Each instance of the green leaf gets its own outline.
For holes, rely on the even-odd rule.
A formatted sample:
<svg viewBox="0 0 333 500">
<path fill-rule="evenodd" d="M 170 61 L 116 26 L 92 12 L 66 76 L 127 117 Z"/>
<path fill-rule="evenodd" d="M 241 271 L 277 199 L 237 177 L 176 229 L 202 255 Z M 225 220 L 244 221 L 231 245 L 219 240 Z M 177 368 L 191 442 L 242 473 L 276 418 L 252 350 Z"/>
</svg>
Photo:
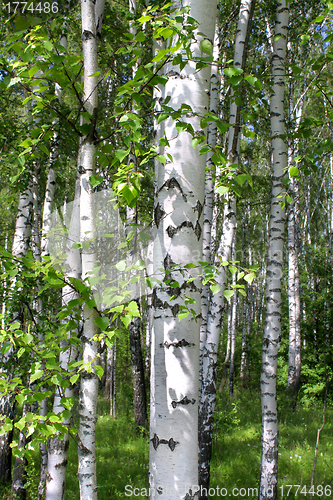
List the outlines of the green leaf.
<svg viewBox="0 0 333 500">
<path fill-rule="evenodd" d="M 213 284 L 209 286 L 211 287 L 210 288 L 213 294 L 213 295 L 217 293 L 221 290 L 221 286 L 217 284 Z"/>
<path fill-rule="evenodd" d="M 249 284 L 253 284 L 252 283 L 255 278 L 255 274 L 254 273 L 250 273 L 244 276 L 244 280 L 248 282 Z"/>
<path fill-rule="evenodd" d="M 120 318 L 125 327 L 128 328 L 129 325 L 132 319 L 132 316 L 130 315 L 123 315 L 125 316 L 121 316 Z"/>
<path fill-rule="evenodd" d="M 103 331 L 108 327 L 110 322 L 108 317 L 103 316 L 105 317 L 98 317 L 94 320 L 96 325 Z"/>
<path fill-rule="evenodd" d="M 219 194 L 223 196 L 225 194 L 228 192 L 229 192 L 230 188 L 226 186 L 218 186 L 216 190 Z"/>
<path fill-rule="evenodd" d="M 224 296 L 228 301 L 234 294 L 235 290 L 225 290 L 224 292 Z"/>
<path fill-rule="evenodd" d="M 46 154 L 48 156 L 49 156 L 49 152 L 45 145 L 44 144 L 40 144 L 39 146 L 40 150 Z"/>
<path fill-rule="evenodd" d="M 127 155 L 128 155 L 130 151 L 129 149 L 125 150 L 120 149 L 115 152 L 115 155 L 120 162 L 122 162 Z"/>
<path fill-rule="evenodd" d="M 119 271 L 124 271 L 126 269 L 127 265 L 125 260 L 121 260 L 123 261 L 119 261 L 115 266 L 115 268 Z"/>
<path fill-rule="evenodd" d="M 164 165 L 166 164 L 166 159 L 164 155 L 157 155 L 156 157 L 156 161 L 157 160 Z"/>
<path fill-rule="evenodd" d="M 140 24 L 142 24 L 149 21 L 151 18 L 151 16 L 149 15 L 144 15 L 142 16 L 138 19 L 138 20 Z"/>
<path fill-rule="evenodd" d="M 99 365 L 95 365 L 93 368 L 95 373 L 98 377 L 100 381 L 104 373 L 104 371 L 103 367 Z"/>
<path fill-rule="evenodd" d="M 99 185 L 103 182 L 103 178 L 99 176 L 90 176 L 90 182 L 93 187 L 95 187 Z"/>
<path fill-rule="evenodd" d="M 189 315 L 189 311 L 185 310 L 187 311 L 184 311 L 178 314 L 178 318 L 180 322 L 181 320 L 181 319 L 185 318 Z"/>
<path fill-rule="evenodd" d="M 47 51 L 51 52 L 52 50 L 53 52 L 53 44 L 49 41 L 44 41 L 43 44 Z"/>
<path fill-rule="evenodd" d="M 200 41 L 200 48 L 201 52 L 205 53 L 206 54 L 211 55 L 212 53 L 212 43 L 207 39 Z"/>
<path fill-rule="evenodd" d="M 292 166 L 291 168 L 290 166 L 289 173 L 290 177 L 295 177 L 299 174 L 299 170 L 296 166 Z"/>
<path fill-rule="evenodd" d="M 40 370 L 36 370 L 35 373 L 30 376 L 30 384 L 31 384 L 35 381 L 39 379 L 43 376 L 44 372 L 45 371 L 38 369 Z"/>
<path fill-rule="evenodd" d="M 140 31 L 140 33 L 139 31 L 135 37 L 135 39 L 139 42 L 144 42 L 146 38 L 146 34 L 145 36 L 144 32 Z"/>
</svg>

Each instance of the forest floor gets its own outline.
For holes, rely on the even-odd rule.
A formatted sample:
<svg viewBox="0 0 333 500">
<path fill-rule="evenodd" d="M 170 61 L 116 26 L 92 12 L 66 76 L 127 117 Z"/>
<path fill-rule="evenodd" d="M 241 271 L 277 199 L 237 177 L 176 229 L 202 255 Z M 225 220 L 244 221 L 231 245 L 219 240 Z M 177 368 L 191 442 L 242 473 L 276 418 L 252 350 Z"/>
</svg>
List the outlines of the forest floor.
<svg viewBox="0 0 333 500">
<path fill-rule="evenodd" d="M 261 419 L 260 396 L 257 392 L 243 389 L 236 392 L 233 400 L 220 393 L 218 398 L 214 433 L 210 499 L 219 499 L 223 497 L 255 499 L 259 481 Z M 130 405 L 113 420 L 109 415 L 109 403 L 100 396 L 98 404 L 98 420 L 96 434 L 98 483 L 98 500 L 127 499 L 148 499 L 138 493 L 141 488 L 148 489 L 148 438 L 141 432 L 136 432 Z M 317 432 L 322 423 L 322 405 L 313 406 L 306 408 L 298 405 L 294 414 L 282 400 L 280 404 L 279 421 L 279 467 L 278 498 L 299 499 L 308 499 L 312 497 L 309 493 Z M 326 406 L 326 423 L 320 435 L 317 461 L 314 479 L 314 498 L 332 498 L 333 488 L 333 403 Z M 75 442 L 71 439 L 69 450 L 65 500 L 79 500 L 79 490 L 77 474 L 77 450 Z M 38 452 L 34 463 L 30 462 L 30 484 L 28 491 L 27 500 L 37 500 L 38 462 Z M 1 491 L 0 485 L 0 500 L 9 498 L 8 489 Z M 140 488 L 132 495 L 128 494 L 135 488 Z"/>
</svg>

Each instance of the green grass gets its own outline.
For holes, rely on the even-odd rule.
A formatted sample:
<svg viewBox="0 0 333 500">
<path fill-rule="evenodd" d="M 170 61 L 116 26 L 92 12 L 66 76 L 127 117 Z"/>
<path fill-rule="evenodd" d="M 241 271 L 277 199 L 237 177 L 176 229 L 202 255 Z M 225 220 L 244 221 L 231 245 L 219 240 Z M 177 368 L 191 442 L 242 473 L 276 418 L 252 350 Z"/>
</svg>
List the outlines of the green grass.
<svg viewBox="0 0 333 500">
<path fill-rule="evenodd" d="M 248 488 L 257 488 L 259 480 L 261 419 L 260 396 L 258 392 L 243 389 L 235 392 L 234 400 L 230 401 L 227 395 L 219 393 L 218 397 L 211 469 L 211 488 L 226 488 L 228 497 L 234 488 L 246 488 L 246 494 L 235 498 L 255 499 L 256 495 L 247 495 Z M 98 408 L 98 420 L 96 429 L 98 494 L 99 500 L 131 498 L 125 496 L 125 485 L 131 485 L 137 488 L 148 488 L 148 438 L 136 432 L 132 413 L 129 408 L 120 413 L 116 420 L 109 417 L 109 403 L 99 397 Z M 322 422 L 322 405 L 310 408 L 306 408 L 299 405 L 294 413 L 286 407 L 280 409 L 279 416 L 280 439 L 279 454 L 279 498 L 281 498 L 281 486 L 285 487 L 283 498 L 294 498 L 305 499 L 310 495 L 299 494 L 295 497 L 296 488 L 292 488 L 288 497 L 286 485 L 306 485 L 309 490 L 317 431 Z M 333 407 L 331 403 L 326 410 L 326 423 L 320 437 L 315 479 L 315 492 L 318 485 L 331 485 L 333 492 Z M 75 442 L 71 439 L 69 450 L 65 500 L 79 500 L 79 488 L 77 476 L 77 447 Z M 38 479 L 38 453 L 36 452 L 30 466 L 32 483 L 29 489 L 28 500 L 36 500 L 36 487 Z M 9 490 L 0 487 L 0 499 L 8 498 Z M 210 495 L 212 499 L 222 499 L 221 494 Z M 147 500 L 145 496 L 133 496 L 133 498 Z"/>
<path fill-rule="evenodd" d="M 247 493 L 249 488 L 259 487 L 260 449 L 261 420 L 260 393 L 242 390 L 235 395 L 234 401 L 230 402 L 227 396 L 219 395 L 211 468 L 211 488 L 226 488 L 229 494 L 235 488 L 245 488 Z M 281 408 L 279 414 L 279 458 L 278 481 L 278 498 L 282 498 L 282 485 L 284 493 L 283 498 L 291 499 L 296 498 L 309 498 L 309 495 L 299 494 L 295 497 L 296 488 L 292 487 L 287 498 L 286 494 L 288 490 L 287 485 L 307 485 L 307 491 L 310 487 L 317 431 L 322 422 L 322 406 L 306 409 L 299 405 L 294 414 L 289 408 Z M 326 424 L 320 436 L 318 455 L 314 481 L 316 491 L 317 485 L 330 485 L 333 493 L 333 408 L 330 404 L 326 410 Z M 255 495 L 247 494 L 243 498 L 256 499 Z M 216 494 L 211 496 L 212 499 L 222 498 Z"/>
</svg>

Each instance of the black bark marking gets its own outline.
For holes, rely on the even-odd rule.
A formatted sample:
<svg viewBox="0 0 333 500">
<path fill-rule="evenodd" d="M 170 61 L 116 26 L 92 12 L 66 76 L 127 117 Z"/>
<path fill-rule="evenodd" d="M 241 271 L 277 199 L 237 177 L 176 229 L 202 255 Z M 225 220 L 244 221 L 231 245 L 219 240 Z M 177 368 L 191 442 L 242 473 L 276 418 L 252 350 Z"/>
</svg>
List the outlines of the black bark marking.
<svg viewBox="0 0 333 500">
<path fill-rule="evenodd" d="M 192 229 L 196 235 L 198 240 L 200 239 L 202 231 L 201 227 L 198 221 L 196 223 L 195 227 L 194 227 L 192 222 L 188 221 L 183 221 L 180 225 L 176 227 L 170 225 L 166 230 L 167 233 L 170 238 L 173 238 L 182 228 L 187 227 Z"/>
<path fill-rule="evenodd" d="M 174 317 L 176 317 L 177 313 L 178 315 L 179 309 L 179 304 L 175 304 L 175 305 L 171 307 L 171 311 Z"/>
<path fill-rule="evenodd" d="M 164 266 L 165 270 L 169 270 L 174 266 L 176 265 L 175 261 L 174 263 L 170 255 L 167 253 L 165 258 L 164 259 Z"/>
<path fill-rule="evenodd" d="M 194 231 L 196 235 L 198 240 L 200 240 L 200 239 L 202 232 L 201 226 L 197 220 L 196 225 Z"/>
<path fill-rule="evenodd" d="M 187 200 L 187 198 L 184 192 L 179 183 L 175 177 L 172 177 L 165 182 L 158 191 L 159 192 L 163 190 L 164 188 L 168 189 L 172 189 L 177 188 L 180 192 L 182 195 L 184 201 L 186 202 Z"/>
<path fill-rule="evenodd" d="M 83 43 L 84 42 L 88 40 L 93 39 L 95 39 L 96 38 L 94 34 L 90 31 L 86 30 L 84 30 L 81 37 Z"/>
<path fill-rule="evenodd" d="M 165 341 L 164 343 L 160 343 L 160 347 L 161 347 L 165 346 L 168 350 L 170 346 L 172 346 L 177 348 L 180 347 L 190 347 L 195 346 L 195 343 L 191 343 L 185 340 L 186 339 L 182 339 L 179 341 L 171 342 Z"/>
<path fill-rule="evenodd" d="M 203 206 L 200 202 L 199 199 L 196 204 L 193 208 L 194 211 L 198 211 L 198 217 L 199 219 L 203 210 Z"/>
<path fill-rule="evenodd" d="M 199 498 L 199 491 L 197 491 L 193 493 L 192 494 L 192 489 L 189 489 L 189 491 L 184 498 L 184 500 L 195 500 Z"/>
<path fill-rule="evenodd" d="M 172 405 L 173 408 L 175 408 L 179 405 L 186 405 L 190 404 L 194 405 L 196 401 L 195 399 L 189 399 L 186 395 L 182 400 L 178 401 L 172 401 L 171 405 Z"/>
<path fill-rule="evenodd" d="M 159 203 L 158 203 L 155 208 L 154 213 L 154 218 L 157 229 L 159 226 L 159 224 L 162 218 L 164 217 L 165 213 L 165 212 Z"/>
<path fill-rule="evenodd" d="M 161 444 L 167 444 L 172 452 L 175 448 L 177 444 L 179 444 L 180 443 L 173 440 L 175 439 L 171 438 L 169 440 L 163 439 L 159 439 L 159 438 L 156 433 L 155 433 L 153 438 L 150 440 L 152 443 L 155 450 L 157 450 L 158 446 Z"/>
<path fill-rule="evenodd" d="M 179 311 L 179 304 L 174 304 L 176 305 L 171 306 L 169 302 L 165 301 L 164 302 L 160 299 L 157 297 L 156 290 L 154 290 L 153 293 L 153 301 L 152 301 L 154 309 L 160 309 L 164 310 L 168 308 L 170 309 L 175 318 Z"/>
</svg>

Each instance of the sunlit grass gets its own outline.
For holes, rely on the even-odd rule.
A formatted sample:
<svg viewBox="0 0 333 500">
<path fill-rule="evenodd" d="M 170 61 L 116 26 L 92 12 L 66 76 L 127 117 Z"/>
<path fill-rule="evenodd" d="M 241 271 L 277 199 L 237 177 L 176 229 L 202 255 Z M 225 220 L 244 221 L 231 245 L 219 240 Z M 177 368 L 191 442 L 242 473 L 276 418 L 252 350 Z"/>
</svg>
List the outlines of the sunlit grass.
<svg viewBox="0 0 333 500">
<path fill-rule="evenodd" d="M 261 419 L 260 394 L 243 389 L 236 392 L 234 399 L 230 401 L 228 395 L 219 393 L 218 397 L 213 442 L 213 451 L 211 467 L 211 499 L 222 499 L 221 490 L 233 499 L 232 491 L 235 488 L 245 488 L 237 498 L 257 499 L 256 495 L 248 494 L 248 488 L 257 488 L 259 484 Z M 98 398 L 98 420 L 96 429 L 98 496 L 99 500 L 132 498 L 125 495 L 127 485 L 148 490 L 148 438 L 136 431 L 132 413 L 128 409 L 120 410 L 116 420 L 109 417 L 109 403 L 102 398 Z M 283 497 L 289 500 L 295 498 L 302 499 L 310 497 L 299 492 L 295 497 L 296 487 L 292 487 L 287 497 L 288 485 L 301 485 L 300 489 L 306 486 L 308 491 L 310 487 L 317 431 L 322 422 L 322 407 L 306 408 L 299 405 L 294 414 L 288 407 L 279 409 L 279 429 L 280 443 L 279 447 L 278 498 L 281 498 L 282 486 L 284 493 Z M 333 408 L 331 403 L 326 410 L 326 424 L 321 434 L 314 483 L 316 492 L 318 485 L 333 487 Z M 78 466 L 76 442 L 71 438 L 69 450 L 65 500 L 79 500 L 79 485 L 77 475 Z M 33 454 L 33 460 L 30 464 L 30 485 L 27 500 L 37 500 L 37 490 L 39 467 L 38 449 Z M 10 488 L 0 486 L 0 500 L 9 498 Z M 138 495 L 131 499 L 147 500 L 147 497 Z M 323 495 L 323 499 L 333 497 Z"/>
</svg>

